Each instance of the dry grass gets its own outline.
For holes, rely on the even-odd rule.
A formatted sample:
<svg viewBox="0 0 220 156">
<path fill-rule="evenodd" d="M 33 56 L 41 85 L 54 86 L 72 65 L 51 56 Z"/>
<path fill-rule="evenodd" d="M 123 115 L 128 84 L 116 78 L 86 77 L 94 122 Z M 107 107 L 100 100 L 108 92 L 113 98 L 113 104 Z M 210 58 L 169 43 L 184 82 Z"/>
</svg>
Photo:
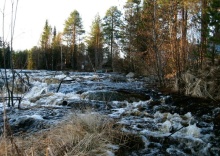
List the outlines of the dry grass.
<svg viewBox="0 0 220 156">
<path fill-rule="evenodd" d="M 121 132 L 120 126 L 115 126 L 114 122 L 101 115 L 97 114 L 89 113 L 84 114 L 79 114 L 72 117 L 66 122 L 58 125 L 48 131 L 42 133 L 38 133 L 30 136 L 14 137 L 14 144 L 11 143 L 10 139 L 1 138 L 0 143 L 0 156 L 58 156 L 89 156 L 98 155 L 103 156 L 107 155 L 106 151 L 111 151 L 107 145 L 117 144 L 120 148 L 115 153 L 119 155 L 122 151 L 130 148 L 136 149 L 140 148 L 143 144 L 142 140 L 138 137 L 134 135 L 128 134 Z M 15 144 L 19 150 L 14 149 Z"/>
</svg>

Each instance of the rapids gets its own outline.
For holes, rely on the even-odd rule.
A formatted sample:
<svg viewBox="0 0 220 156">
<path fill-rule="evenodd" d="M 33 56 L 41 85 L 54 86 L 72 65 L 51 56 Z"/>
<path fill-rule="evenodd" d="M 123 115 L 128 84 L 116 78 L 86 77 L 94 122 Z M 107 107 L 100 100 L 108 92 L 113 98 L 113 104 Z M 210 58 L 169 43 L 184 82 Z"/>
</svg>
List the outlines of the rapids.
<svg viewBox="0 0 220 156">
<path fill-rule="evenodd" d="M 15 94 L 23 99 L 20 104 L 21 109 L 13 108 L 6 108 L 8 121 L 15 135 L 18 135 L 22 132 L 31 133 L 45 130 L 58 123 L 67 119 L 70 114 L 81 112 L 89 108 L 93 110 L 116 120 L 118 124 L 123 126 L 122 131 L 129 132 L 135 134 L 140 135 L 145 144 L 144 148 L 137 151 L 128 151 L 127 155 L 137 156 L 170 155 L 208 155 L 220 155 L 220 138 L 219 133 L 215 131 L 214 118 L 220 111 L 220 105 L 209 101 L 166 93 L 162 93 L 157 90 L 148 87 L 148 82 L 143 78 L 128 78 L 124 75 L 115 73 L 84 73 L 70 72 L 67 76 L 63 72 L 43 71 L 19 71 L 21 76 L 25 77 L 24 74 L 28 74 L 31 86 L 27 92 L 19 92 Z M 3 127 L 3 117 L 4 103 L 0 103 L 0 126 Z"/>
</svg>

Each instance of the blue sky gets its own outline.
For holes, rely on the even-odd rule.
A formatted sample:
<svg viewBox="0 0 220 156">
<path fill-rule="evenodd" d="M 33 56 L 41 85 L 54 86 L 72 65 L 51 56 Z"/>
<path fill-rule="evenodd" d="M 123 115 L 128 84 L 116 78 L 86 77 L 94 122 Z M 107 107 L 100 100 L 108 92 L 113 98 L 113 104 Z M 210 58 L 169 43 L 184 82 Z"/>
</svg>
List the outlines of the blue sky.
<svg viewBox="0 0 220 156">
<path fill-rule="evenodd" d="M 124 4 L 126 0 L 18 0 L 17 18 L 16 18 L 14 38 L 13 46 L 14 50 L 22 50 L 29 49 L 36 45 L 38 45 L 41 33 L 42 33 L 45 22 L 48 19 L 49 24 L 53 27 L 56 26 L 58 33 L 63 31 L 65 21 L 69 16 L 72 11 L 77 10 L 80 14 L 82 18 L 84 28 L 89 31 L 91 25 L 94 18 L 97 13 L 102 17 L 104 16 L 107 9 L 113 6 L 118 6 L 119 9 L 122 9 Z M 17 0 L 0 0 L 0 24 L 1 28 L 0 32 L 0 36 L 2 36 L 2 22 L 3 10 L 4 2 L 6 2 L 5 13 L 4 11 L 5 17 L 5 27 L 4 32 L 5 36 L 5 40 L 10 41 L 10 28 L 11 12 L 12 2 L 14 2 L 14 8 L 15 10 Z"/>
</svg>

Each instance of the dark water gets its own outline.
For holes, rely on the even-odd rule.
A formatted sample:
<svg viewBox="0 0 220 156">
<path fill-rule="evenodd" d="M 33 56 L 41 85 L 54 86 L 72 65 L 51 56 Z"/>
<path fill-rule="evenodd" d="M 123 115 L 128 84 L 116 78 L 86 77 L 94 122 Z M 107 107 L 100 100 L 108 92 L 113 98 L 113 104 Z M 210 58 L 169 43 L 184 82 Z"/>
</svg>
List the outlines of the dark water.
<svg viewBox="0 0 220 156">
<path fill-rule="evenodd" d="M 128 151 L 127 155 L 216 155 L 220 155 L 219 124 L 218 115 L 220 112 L 220 106 L 219 102 L 180 95 L 167 92 L 162 93 L 158 90 L 154 90 L 148 87 L 148 82 L 141 78 L 127 78 L 121 74 L 95 73 L 78 73 L 70 72 L 68 76 L 60 72 L 55 73 L 48 71 L 37 71 L 29 73 L 30 79 L 32 86 L 28 92 L 22 95 L 23 99 L 21 103 L 21 109 L 14 108 L 12 109 L 7 108 L 7 119 L 15 136 L 24 133 L 32 133 L 47 129 L 68 118 L 70 114 L 83 112 L 88 108 L 117 120 L 118 124 L 123 125 L 123 131 L 135 134 L 141 137 L 145 147 L 136 151 Z M 1 113 L 0 125 L 3 126 L 3 105 Z M 66 81 L 61 84 L 58 92 L 57 92 L 60 82 L 64 77 Z"/>
</svg>

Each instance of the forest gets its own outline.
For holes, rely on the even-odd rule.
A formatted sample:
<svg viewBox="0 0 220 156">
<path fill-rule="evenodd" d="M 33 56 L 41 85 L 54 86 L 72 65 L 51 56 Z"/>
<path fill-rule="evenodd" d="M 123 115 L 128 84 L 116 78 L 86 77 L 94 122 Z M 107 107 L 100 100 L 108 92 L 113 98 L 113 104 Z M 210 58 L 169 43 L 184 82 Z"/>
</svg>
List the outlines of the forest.
<svg viewBox="0 0 220 156">
<path fill-rule="evenodd" d="M 47 19 L 40 35 L 40 44 L 30 49 L 22 51 L 13 51 L 11 44 L 1 40 L 0 67 L 5 68 L 26 69 L 66 70 L 77 71 L 110 71 L 126 73 L 133 72 L 139 75 L 154 75 L 158 80 L 161 86 L 165 84 L 165 80 L 174 77 L 180 77 L 182 73 L 190 69 L 201 69 L 208 64 L 213 66 L 219 58 L 220 48 L 220 0 L 127 0 L 123 7 L 123 11 L 114 6 L 110 7 L 103 18 L 97 14 L 94 18 L 89 35 L 85 33 L 80 14 L 77 10 L 73 10 L 64 22 L 64 27 L 63 32 L 56 32 L 56 26 L 51 26 Z"/>
<path fill-rule="evenodd" d="M 220 0 L 127 0 L 121 11 L 115 6 L 111 6 L 102 18 L 98 13 L 94 18 L 88 34 L 84 28 L 80 12 L 73 10 L 64 22 L 63 32 L 58 32 L 56 26 L 50 25 L 50 19 L 45 20 L 39 42 L 30 49 L 19 51 L 13 50 L 13 38 L 16 15 L 16 6 L 11 6 L 15 11 L 11 17 L 11 36 L 10 41 L 5 41 L 4 24 L 5 11 L 0 9 L 3 19 L 3 32 L 0 38 L 0 91 L 1 95 L 0 102 L 0 155 L 15 156 L 30 156 L 95 155 L 117 156 L 138 155 L 203 155 L 207 156 L 220 155 L 220 40 Z"/>
</svg>

